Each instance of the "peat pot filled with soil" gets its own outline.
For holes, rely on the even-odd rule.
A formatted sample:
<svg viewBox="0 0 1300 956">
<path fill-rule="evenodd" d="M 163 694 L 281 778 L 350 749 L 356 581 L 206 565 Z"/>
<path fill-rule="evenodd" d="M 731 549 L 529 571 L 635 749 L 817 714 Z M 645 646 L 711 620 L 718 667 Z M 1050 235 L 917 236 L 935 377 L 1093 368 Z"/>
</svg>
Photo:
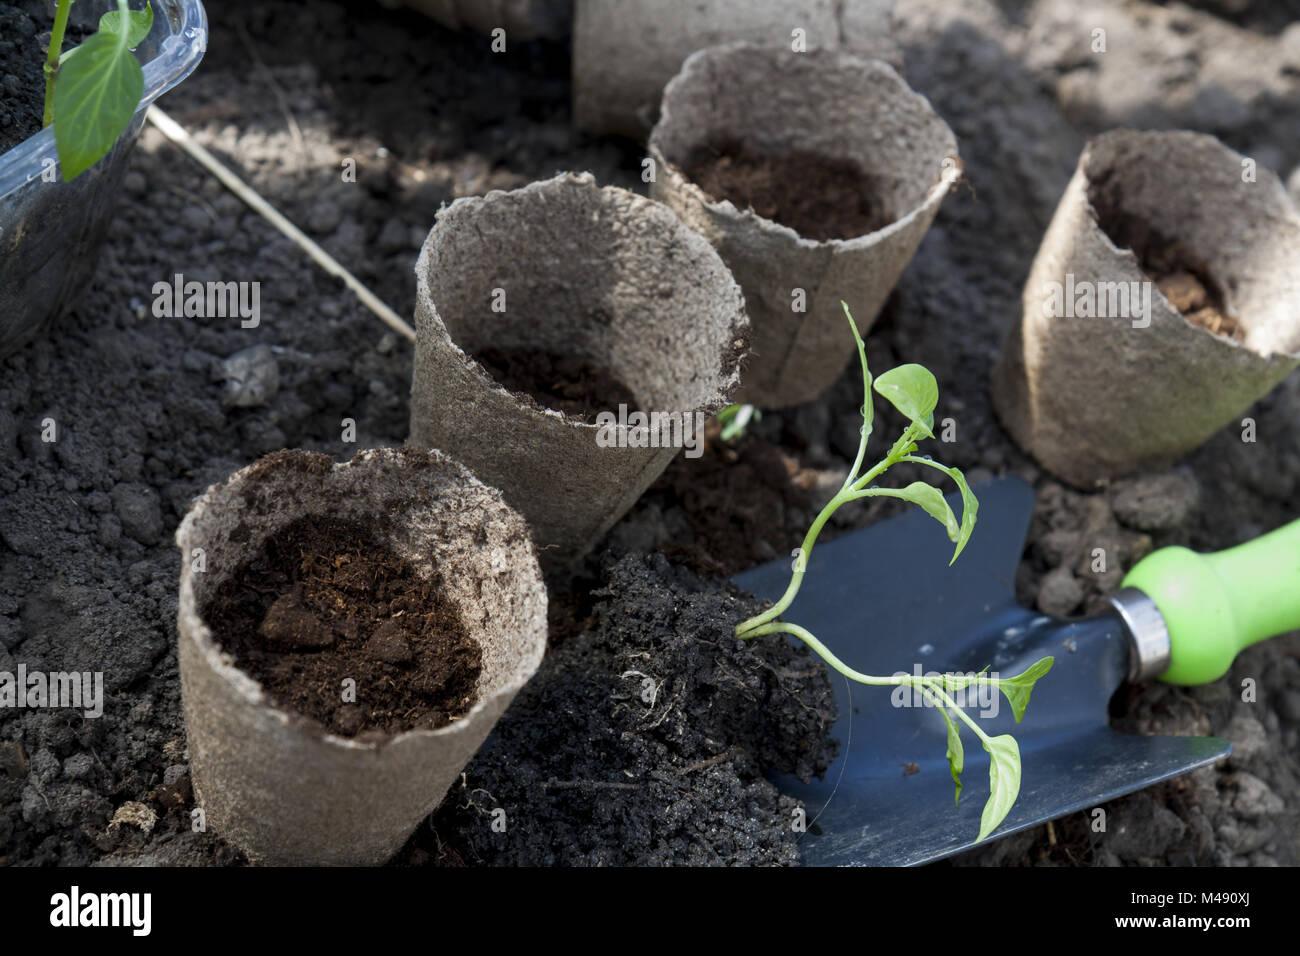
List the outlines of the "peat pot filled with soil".
<svg viewBox="0 0 1300 956">
<path fill-rule="evenodd" d="M 380 864 L 389 859 L 433 809 L 542 659 L 546 638 L 546 594 L 523 519 L 462 466 L 438 452 L 381 449 L 361 452 L 346 464 L 334 464 L 325 454 L 279 451 L 234 474 L 197 501 L 176 533 L 183 560 L 179 602 L 180 665 L 184 709 L 196 802 L 211 829 L 261 864 Z"/>
<path fill-rule="evenodd" d="M 812 400 L 832 384 L 855 355 L 854 337 L 847 334 L 841 300 L 847 301 L 864 335 L 915 251 L 960 169 L 955 138 L 945 122 L 888 64 L 832 49 L 795 53 L 788 48 L 741 43 L 697 51 L 665 89 L 660 119 L 649 140 L 656 177 L 651 190 L 717 248 L 742 287 L 754 333 L 741 393 L 743 400 L 763 406 L 786 406 Z"/>
<path fill-rule="evenodd" d="M 1138 469 L 1164 467 L 1233 421 L 1300 364 L 1300 212 L 1277 177 L 1204 133 L 1119 130 L 1089 141 L 1043 240 L 1024 289 L 1021 320 L 1013 327 L 991 381 L 995 409 L 1014 438 L 1047 469 L 1082 489 Z"/>
<path fill-rule="evenodd" d="M 130 152 L 151 103 L 194 71 L 207 47 L 207 20 L 201 0 L 151 0 L 152 28 L 131 54 L 143 69 L 143 91 L 132 117 L 107 154 L 73 178 L 60 166 L 53 125 L 42 128 L 45 106 L 43 67 L 47 45 L 37 39 L 51 30 L 52 20 L 5 5 L 0 14 L 0 79 L 12 79 L 0 105 L 0 260 L 0 357 L 35 337 L 70 310 L 91 280 L 127 167 Z M 94 33 L 102 14 L 118 9 L 115 0 L 80 0 L 71 7 L 65 51 Z"/>
<path fill-rule="evenodd" d="M 598 188 L 590 176 L 566 174 L 516 190 L 457 200 L 441 211 L 417 262 L 416 346 L 411 413 L 411 444 L 445 450 L 502 493 L 528 520 L 544 566 L 557 568 L 585 553 L 660 474 L 677 452 L 699 456 L 706 419 L 725 406 L 738 381 L 749 329 L 740 290 L 716 252 L 663 205 L 620 188 Z"/>
</svg>

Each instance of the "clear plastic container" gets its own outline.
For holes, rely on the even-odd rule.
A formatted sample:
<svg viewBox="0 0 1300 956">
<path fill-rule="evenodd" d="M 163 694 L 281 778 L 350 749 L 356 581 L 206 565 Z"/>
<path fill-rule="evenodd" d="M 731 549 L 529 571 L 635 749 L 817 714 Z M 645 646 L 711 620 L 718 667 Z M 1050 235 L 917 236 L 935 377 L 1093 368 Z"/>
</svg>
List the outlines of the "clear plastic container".
<svg viewBox="0 0 1300 956">
<path fill-rule="evenodd" d="M 132 147 L 151 103 L 194 71 L 206 49 L 208 33 L 206 13 L 200 0 L 150 0 L 154 13 L 154 28 L 135 52 L 143 65 L 144 94 L 132 120 L 110 152 L 71 183 L 49 180 L 51 164 L 58 164 L 52 127 L 44 129 L 0 156 L 0 356 L 6 355 L 40 333 L 71 308 L 92 277 Z M 71 22 L 92 31 L 103 13 L 117 8 L 116 0 L 80 0 L 72 6 Z"/>
</svg>

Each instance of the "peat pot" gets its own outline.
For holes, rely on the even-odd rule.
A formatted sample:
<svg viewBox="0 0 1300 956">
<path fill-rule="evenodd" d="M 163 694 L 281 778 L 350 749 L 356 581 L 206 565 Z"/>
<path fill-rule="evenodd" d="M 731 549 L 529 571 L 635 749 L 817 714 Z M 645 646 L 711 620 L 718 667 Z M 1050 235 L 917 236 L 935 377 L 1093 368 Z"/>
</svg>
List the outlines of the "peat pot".
<svg viewBox="0 0 1300 956">
<path fill-rule="evenodd" d="M 462 466 L 438 452 L 382 449 L 359 452 L 348 464 L 334 464 L 326 455 L 297 451 L 276 452 L 209 489 L 193 506 L 175 535 L 183 557 L 179 607 L 179 655 L 184 710 L 196 804 L 205 813 L 207 825 L 260 864 L 380 864 L 390 858 L 438 803 L 543 657 L 546 639 L 546 595 L 523 519 Z M 336 736 L 320 723 L 275 705 L 260 683 L 239 667 L 203 615 L 226 581 L 259 552 L 267 538 L 299 519 L 326 515 L 373 528 L 375 538 L 427 580 L 437 574 L 442 596 L 482 650 L 474 704 L 464 715 L 437 729 L 415 729 L 392 735 L 376 731 L 351 737 Z M 296 639 L 318 647 L 311 629 Z M 359 698 L 367 692 L 364 681 L 355 690 Z"/>
<path fill-rule="evenodd" d="M 110 152 L 68 184 L 57 173 L 57 154 L 52 126 L 41 131 L 0 156 L 0 357 L 40 334 L 72 308 L 92 277 L 135 140 L 151 104 L 195 70 L 207 46 L 207 19 L 201 0 L 151 0 L 154 16 L 153 30 L 134 52 L 143 65 L 144 93 L 134 116 Z M 102 13 L 118 9 L 115 0 L 81 0 L 71 8 L 71 23 L 93 31 Z"/>
<path fill-rule="evenodd" d="M 785 45 L 785 49 L 843 48 L 902 67 L 902 53 L 890 30 L 893 0 L 781 0 L 709 0 L 705 2 L 677 3 L 648 0 L 576 0 L 573 30 L 573 109 L 575 126 L 595 134 L 620 134 L 641 140 L 654 123 L 665 84 L 680 70 L 684 58 L 699 49 L 739 41 Z"/>
<path fill-rule="evenodd" d="M 591 176 L 566 174 L 516 190 L 460 199 L 440 211 L 417 262 L 416 349 L 412 389 L 411 444 L 445 450 L 502 493 L 527 519 L 545 567 L 560 567 L 586 553 L 680 451 L 697 455 L 703 422 L 727 404 L 739 378 L 748 332 L 741 292 L 716 252 L 663 205 L 622 189 L 596 186 Z M 501 354 L 587 363 L 584 375 L 606 383 L 592 394 L 588 413 L 555 407 L 501 378 Z M 659 428 L 638 424 L 637 412 L 656 417 Z"/>
<path fill-rule="evenodd" d="M 1210 135 L 1190 132 L 1144 132 L 1120 130 L 1089 140 L 1041 244 L 1023 292 L 1021 319 L 1013 328 L 992 377 L 993 405 L 1012 436 L 1048 470 L 1081 489 L 1138 469 L 1162 469 L 1226 426 L 1300 364 L 1300 212 L 1275 173 L 1255 166 Z"/>
<path fill-rule="evenodd" d="M 753 327 L 751 353 L 744 375 L 742 401 L 778 408 L 812 400 L 830 386 L 857 354 L 840 303 L 847 302 L 864 336 L 920 243 L 960 169 L 955 136 L 922 95 L 913 92 L 889 64 L 833 49 L 794 54 L 787 48 L 738 43 L 691 54 L 664 92 L 661 115 L 649 141 L 656 177 L 650 191 L 715 246 L 741 285 Z M 701 176 L 724 184 L 732 198 L 717 194 L 720 188 Z"/>
</svg>

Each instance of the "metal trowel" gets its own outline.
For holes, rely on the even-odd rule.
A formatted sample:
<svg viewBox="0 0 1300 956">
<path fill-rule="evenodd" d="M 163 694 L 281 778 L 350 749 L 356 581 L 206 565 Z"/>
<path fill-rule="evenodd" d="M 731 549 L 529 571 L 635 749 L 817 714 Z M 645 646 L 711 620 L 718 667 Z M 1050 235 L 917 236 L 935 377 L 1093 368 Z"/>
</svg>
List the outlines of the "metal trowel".
<svg viewBox="0 0 1300 956">
<path fill-rule="evenodd" d="M 1047 654 L 1056 658 L 1054 668 L 1038 682 L 1022 722 L 1017 725 L 1004 699 L 994 716 L 981 716 L 977 700 L 965 707 L 989 734 L 1013 733 L 1021 746 L 1022 778 L 1018 800 L 991 840 L 1088 808 L 1226 757 L 1232 745 L 1220 738 L 1143 736 L 1118 733 L 1107 724 L 1108 699 L 1127 678 L 1193 685 L 1222 678 L 1242 647 L 1300 627 L 1300 520 L 1228 551 L 1202 556 L 1183 548 L 1163 548 L 1137 563 L 1111 600 L 1113 612 L 1068 623 L 1022 607 L 1015 600 L 1014 581 L 1034 505 L 1033 489 L 1012 476 L 978 486 L 979 524 L 961 556 L 949 567 L 953 545 L 941 527 L 919 508 L 813 548 L 799 595 L 783 617 L 806 627 L 849 666 L 867 674 L 992 671 L 1013 676 Z M 803 800 L 811 823 L 801 845 L 804 862 L 813 865 L 920 865 L 974 846 L 988 789 L 988 756 L 979 746 L 966 747 L 965 789 L 957 807 L 945 752 L 945 722 L 933 707 L 910 705 L 903 688 L 862 686 L 831 673 L 840 713 L 832 733 L 842 746 L 824 778 L 806 785 L 793 778 L 778 778 L 782 790 Z M 741 574 L 732 580 L 759 597 L 777 599 L 789 582 L 791 563 L 782 559 Z"/>
</svg>

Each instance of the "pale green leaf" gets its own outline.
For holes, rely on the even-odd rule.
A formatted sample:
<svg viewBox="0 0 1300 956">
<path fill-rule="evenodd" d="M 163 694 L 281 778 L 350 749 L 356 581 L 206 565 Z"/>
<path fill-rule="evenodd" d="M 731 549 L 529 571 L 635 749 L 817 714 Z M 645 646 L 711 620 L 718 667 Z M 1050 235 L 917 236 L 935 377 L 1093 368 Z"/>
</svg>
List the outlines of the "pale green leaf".
<svg viewBox="0 0 1300 956">
<path fill-rule="evenodd" d="M 938 386 L 933 374 L 921 365 L 913 364 L 904 364 L 889 370 L 875 379 L 874 386 L 876 392 L 889 401 L 906 417 L 917 426 L 925 437 L 932 438 L 933 413 L 938 401 Z"/>
<path fill-rule="evenodd" d="M 990 753 L 990 796 L 982 812 L 980 831 L 976 842 L 981 842 L 1001 824 L 1014 804 L 1019 792 L 1021 776 L 1021 760 L 1018 744 L 1011 735 L 1001 735 L 984 741 L 984 749 Z"/>
<path fill-rule="evenodd" d="M 54 89 L 53 106 L 55 140 L 64 181 L 69 181 L 94 164 L 110 150 L 133 116 L 143 93 L 143 73 L 139 63 L 127 47 L 125 38 L 112 33 L 96 33 L 76 48 L 60 67 Z"/>
<path fill-rule="evenodd" d="M 955 805 L 959 805 L 960 795 L 962 791 L 961 774 L 964 768 L 964 751 L 956 721 L 947 713 L 946 709 L 940 708 L 947 725 L 947 747 L 946 756 L 950 765 L 950 772 L 955 785 Z"/>
<path fill-rule="evenodd" d="M 956 541 L 960 533 L 960 527 L 955 516 L 941 491 L 931 485 L 918 481 L 896 491 L 894 496 L 913 502 L 919 506 L 944 526 L 950 540 Z"/>
<path fill-rule="evenodd" d="M 151 5 L 141 10 L 128 12 L 128 25 L 127 44 L 128 48 L 134 50 L 148 36 L 153 24 L 153 13 Z M 115 10 L 105 13 L 101 18 L 99 24 L 99 32 L 120 33 L 121 11 Z"/>
<path fill-rule="evenodd" d="M 874 406 L 871 393 L 872 379 L 865 350 L 865 345 L 846 302 L 841 299 L 841 304 L 855 341 L 863 379 L 863 404 L 861 411 L 863 422 L 860 432 L 860 440 L 854 463 L 845 480 L 845 487 L 852 484 L 859 476 L 866 451 L 868 441 L 873 428 Z"/>
<path fill-rule="evenodd" d="M 956 539 L 956 547 L 950 565 L 957 559 L 972 535 L 978 514 L 978 500 L 971 490 L 962 472 L 958 468 L 946 466 L 928 457 L 916 457 L 909 455 L 900 460 L 924 465 L 946 473 L 958 486 L 963 500 L 963 510 L 959 534 Z"/>
<path fill-rule="evenodd" d="M 956 547 L 950 565 L 955 562 L 969 540 L 973 532 L 977 517 L 978 509 L 978 500 L 971 490 L 962 472 L 955 467 L 948 467 L 944 469 L 957 485 L 960 491 L 963 502 L 963 510 L 959 533 L 956 543 Z"/>
<path fill-rule="evenodd" d="M 1028 705 L 1035 682 L 1050 670 L 1054 663 L 1054 657 L 1048 656 L 1036 662 L 1018 676 L 998 680 L 998 686 L 1011 704 L 1014 717 L 1017 723 L 1021 721 Z"/>
</svg>

